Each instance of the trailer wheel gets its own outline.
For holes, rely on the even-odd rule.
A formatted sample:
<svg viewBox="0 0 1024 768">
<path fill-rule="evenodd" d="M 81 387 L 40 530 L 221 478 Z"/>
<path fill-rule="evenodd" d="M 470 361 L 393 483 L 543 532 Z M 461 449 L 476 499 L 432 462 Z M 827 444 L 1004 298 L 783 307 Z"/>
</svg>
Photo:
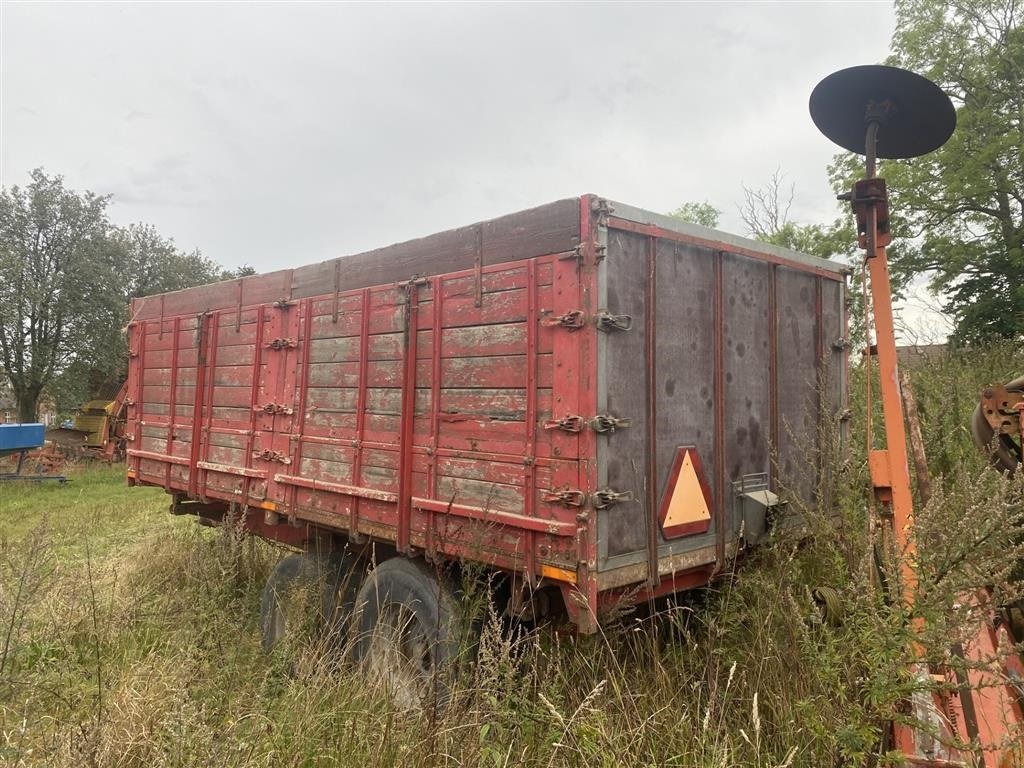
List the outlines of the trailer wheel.
<svg viewBox="0 0 1024 768">
<path fill-rule="evenodd" d="M 264 651 L 269 652 L 286 638 L 296 641 L 313 637 L 322 633 L 333 642 L 344 639 L 355 602 L 360 562 L 351 552 L 335 552 L 321 553 L 298 553 L 289 555 L 278 562 L 268 578 L 261 595 L 260 623 L 261 643 Z M 308 625 L 310 599 L 316 607 L 315 626 Z"/>
<path fill-rule="evenodd" d="M 404 710 L 413 710 L 428 704 L 442 708 L 448 703 L 448 679 L 464 649 L 468 636 L 463 631 L 454 590 L 447 579 L 437 574 L 424 563 L 397 557 L 385 561 L 368 574 L 359 590 L 356 600 L 357 607 L 355 657 L 371 680 L 385 685 L 396 704 Z"/>
</svg>

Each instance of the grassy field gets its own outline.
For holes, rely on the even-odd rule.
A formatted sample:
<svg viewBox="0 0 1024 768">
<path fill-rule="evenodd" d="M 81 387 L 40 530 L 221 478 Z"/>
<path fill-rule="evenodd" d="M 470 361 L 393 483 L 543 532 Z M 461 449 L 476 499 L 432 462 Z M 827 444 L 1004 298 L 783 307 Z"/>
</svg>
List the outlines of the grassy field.
<svg viewBox="0 0 1024 768">
<path fill-rule="evenodd" d="M 477 664 L 458 681 L 446 711 L 404 712 L 336 655 L 313 643 L 261 653 L 257 623 L 260 588 L 281 551 L 269 544 L 167 515 L 167 498 L 158 490 L 125 488 L 120 468 L 78 470 L 68 485 L 0 485 L 0 765 L 15 766 L 506 766 L 795 766 L 860 765 L 877 747 L 880 721 L 896 716 L 914 683 L 906 676 L 907 616 L 871 586 L 863 452 L 855 442 L 848 462 L 834 446 L 826 460 L 834 469 L 815 509 L 801 509 L 808 535 L 780 536 L 716 585 L 665 607 L 651 620 L 628 615 L 592 639 L 542 629 L 510 635 L 496 619 L 484 617 Z M 918 521 L 934 545 L 923 558 L 919 611 L 928 626 L 923 642 L 937 657 L 966 619 L 947 610 L 949 597 L 967 584 L 1006 584 L 1022 531 L 1018 485 L 988 472 L 966 444 L 965 419 L 977 388 L 986 381 L 1006 381 L 1016 372 L 1017 350 L 998 350 L 933 366 L 915 378 L 933 462 L 947 477 Z M 823 621 L 810 589 L 817 584 L 841 589 L 845 618 L 839 625 Z"/>
</svg>

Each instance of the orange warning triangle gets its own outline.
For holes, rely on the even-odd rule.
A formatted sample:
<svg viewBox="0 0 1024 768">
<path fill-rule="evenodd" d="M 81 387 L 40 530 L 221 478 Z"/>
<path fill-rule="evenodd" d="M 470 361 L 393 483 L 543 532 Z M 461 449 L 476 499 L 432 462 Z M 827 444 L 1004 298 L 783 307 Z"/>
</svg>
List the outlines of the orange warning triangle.
<svg viewBox="0 0 1024 768">
<path fill-rule="evenodd" d="M 671 488 L 667 499 L 663 500 L 662 513 L 662 524 L 665 535 L 669 537 L 705 531 L 708 527 L 711 516 L 709 504 L 704 485 L 699 474 L 699 465 L 695 466 L 690 449 L 681 448 L 681 462 L 678 454 L 675 464 L 677 470 L 674 484 Z"/>
</svg>

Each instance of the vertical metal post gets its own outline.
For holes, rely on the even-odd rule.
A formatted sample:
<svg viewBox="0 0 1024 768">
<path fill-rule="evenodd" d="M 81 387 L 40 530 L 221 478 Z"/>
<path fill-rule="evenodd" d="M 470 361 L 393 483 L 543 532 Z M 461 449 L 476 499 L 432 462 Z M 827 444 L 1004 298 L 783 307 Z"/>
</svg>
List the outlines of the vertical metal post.
<svg viewBox="0 0 1024 768">
<path fill-rule="evenodd" d="M 406 285 L 406 324 L 400 433 L 400 462 L 399 466 L 398 515 L 396 537 L 396 547 L 399 552 L 410 553 L 410 537 L 413 447 L 415 420 L 415 411 L 418 315 L 419 299 L 419 281 L 413 280 Z"/>
<path fill-rule="evenodd" d="M 650 234 L 646 240 L 645 322 L 644 326 L 647 408 L 647 439 L 646 508 L 648 585 L 654 587 L 660 582 L 658 565 L 659 557 L 659 516 L 658 503 L 659 479 L 657 461 L 657 363 L 656 352 L 657 330 L 656 326 L 657 294 L 657 238 Z"/>
</svg>

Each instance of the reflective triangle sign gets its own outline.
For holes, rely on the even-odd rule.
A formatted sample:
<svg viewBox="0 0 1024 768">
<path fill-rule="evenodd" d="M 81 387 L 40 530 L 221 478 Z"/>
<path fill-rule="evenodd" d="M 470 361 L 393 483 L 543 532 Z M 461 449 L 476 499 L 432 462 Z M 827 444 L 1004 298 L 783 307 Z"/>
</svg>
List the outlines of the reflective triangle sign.
<svg viewBox="0 0 1024 768">
<path fill-rule="evenodd" d="M 662 500 L 659 515 L 665 538 L 673 538 L 707 531 L 710 525 L 712 502 L 711 496 L 696 448 L 692 446 L 682 446 L 677 449 L 665 493 Z"/>
</svg>

